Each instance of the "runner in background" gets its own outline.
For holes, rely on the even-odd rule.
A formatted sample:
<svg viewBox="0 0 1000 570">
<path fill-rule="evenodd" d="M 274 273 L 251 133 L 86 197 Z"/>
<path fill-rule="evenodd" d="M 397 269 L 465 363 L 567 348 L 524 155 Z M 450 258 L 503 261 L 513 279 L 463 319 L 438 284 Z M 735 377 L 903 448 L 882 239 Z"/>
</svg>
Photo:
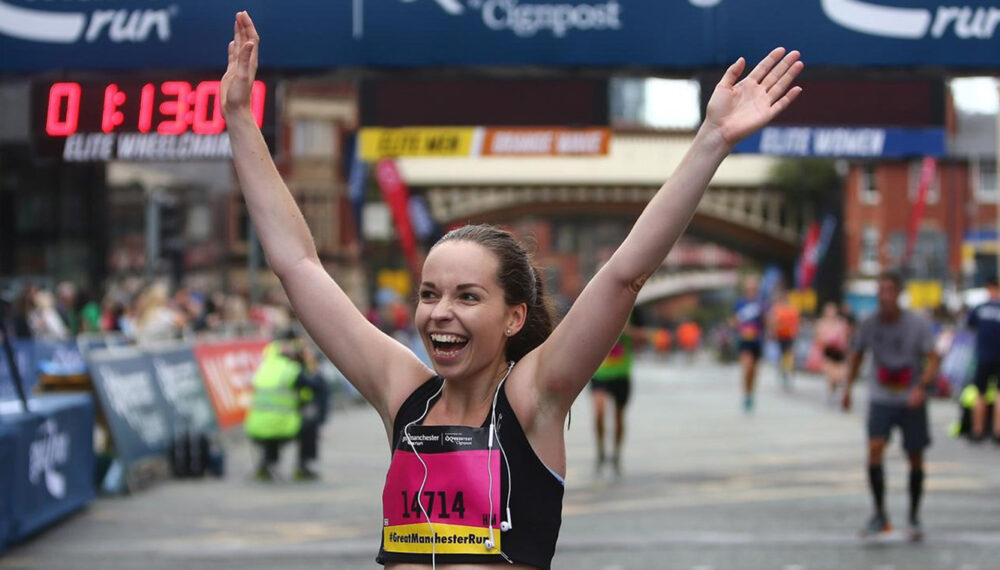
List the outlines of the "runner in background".
<svg viewBox="0 0 1000 570">
<path fill-rule="evenodd" d="M 700 345 L 702 332 L 700 327 L 695 321 L 688 321 L 681 324 L 677 329 L 676 333 L 678 344 L 682 351 L 686 354 L 689 361 L 693 361 L 696 353 Z"/>
<path fill-rule="evenodd" d="M 780 347 L 779 371 L 782 383 L 782 387 L 786 390 L 792 390 L 792 376 L 795 364 L 794 343 L 799 331 L 800 321 L 799 310 L 789 302 L 787 291 L 779 290 L 774 303 L 769 313 L 769 329 Z"/>
<path fill-rule="evenodd" d="M 590 384 L 594 411 L 594 420 L 597 449 L 596 475 L 600 476 L 604 467 L 608 462 L 605 450 L 605 418 L 609 400 L 614 402 L 614 418 L 613 451 L 609 461 L 615 477 L 622 475 L 621 458 L 625 426 L 625 410 L 631 395 L 631 379 L 634 351 L 637 344 L 641 344 L 648 335 L 641 327 L 642 322 L 634 308 L 628 322 L 609 353 L 594 374 Z"/>
<path fill-rule="evenodd" d="M 843 385 L 846 372 L 847 351 L 849 342 L 850 329 L 847 321 L 838 310 L 837 305 L 831 301 L 824 305 L 822 315 L 816 324 L 815 329 L 814 341 L 818 346 L 823 359 L 822 370 L 828 385 L 829 403 L 834 406 L 836 392 L 839 387 Z M 848 403 L 844 410 L 850 409 Z"/>
<path fill-rule="evenodd" d="M 764 305 L 760 297 L 760 288 L 758 278 L 754 276 L 748 276 L 744 282 L 744 296 L 737 301 L 733 319 L 737 331 L 739 360 L 741 365 L 743 385 L 743 410 L 748 413 L 752 412 L 754 407 L 754 389 L 756 377 L 756 369 L 762 354 L 764 330 Z"/>
<path fill-rule="evenodd" d="M 892 528 L 884 505 L 885 479 L 883 464 L 884 452 L 895 426 L 902 432 L 903 446 L 909 462 L 909 496 L 908 535 L 911 540 L 922 540 L 923 534 L 919 513 L 924 484 L 924 450 L 931 444 L 927 406 L 927 391 L 937 376 L 939 360 L 935 351 L 931 323 L 922 315 L 899 307 L 898 298 L 902 288 L 901 277 L 887 272 L 878 279 L 878 311 L 861 322 L 853 342 L 849 372 L 843 398 L 845 408 L 850 408 L 851 386 L 859 374 L 865 353 L 871 351 L 873 364 L 868 374 L 869 400 L 867 423 L 868 449 L 868 480 L 875 510 L 862 532 L 863 538 L 887 534 Z"/>
</svg>

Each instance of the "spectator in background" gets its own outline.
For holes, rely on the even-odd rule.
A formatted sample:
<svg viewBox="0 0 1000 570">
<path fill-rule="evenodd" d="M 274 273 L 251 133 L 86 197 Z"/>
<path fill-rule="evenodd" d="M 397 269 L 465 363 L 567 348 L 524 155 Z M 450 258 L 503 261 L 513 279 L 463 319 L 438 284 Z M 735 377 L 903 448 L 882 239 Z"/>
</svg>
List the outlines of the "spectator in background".
<svg viewBox="0 0 1000 570">
<path fill-rule="evenodd" d="M 28 315 L 28 321 L 34 340 L 57 341 L 65 341 L 71 338 L 70 330 L 65 325 L 57 310 L 54 296 L 48 290 L 37 290 L 34 295 L 34 307 Z"/>
<path fill-rule="evenodd" d="M 33 338 L 32 328 L 30 324 L 30 316 L 35 308 L 35 295 L 39 289 L 33 285 L 27 284 L 16 297 L 13 304 L 13 317 L 14 333 L 17 338 L 22 339 L 29 339 Z"/>
<path fill-rule="evenodd" d="M 89 290 L 85 290 L 79 295 L 78 302 L 78 312 L 80 323 L 80 332 L 102 332 L 102 322 L 101 307 L 94 299 L 94 297 Z"/>
<path fill-rule="evenodd" d="M 976 339 L 975 343 L 976 369 L 972 380 L 978 391 L 977 398 L 972 410 L 972 426 L 971 435 L 972 441 L 981 441 L 986 437 L 987 394 L 990 378 L 1000 385 L 1000 287 L 996 278 L 991 278 L 986 283 L 989 299 L 969 312 L 967 320 L 968 327 L 975 331 Z M 1000 443 L 1000 403 L 994 403 L 993 435 L 995 442 Z"/>
<path fill-rule="evenodd" d="M 68 281 L 63 281 L 56 286 L 56 309 L 70 335 L 73 336 L 80 332 L 81 326 L 78 310 L 77 290 L 76 285 Z"/>
<path fill-rule="evenodd" d="M 168 304 L 167 286 L 160 282 L 155 282 L 149 286 L 137 297 L 135 305 L 135 337 L 138 342 L 143 343 L 167 340 L 177 338 L 185 323 L 183 315 L 174 310 Z"/>
</svg>

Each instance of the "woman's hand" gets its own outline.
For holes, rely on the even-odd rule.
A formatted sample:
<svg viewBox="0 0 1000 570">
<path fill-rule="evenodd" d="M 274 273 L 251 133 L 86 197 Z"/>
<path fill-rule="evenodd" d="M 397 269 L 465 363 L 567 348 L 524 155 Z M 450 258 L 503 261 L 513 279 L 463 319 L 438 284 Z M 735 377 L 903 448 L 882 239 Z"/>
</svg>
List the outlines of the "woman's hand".
<svg viewBox="0 0 1000 570">
<path fill-rule="evenodd" d="M 785 54 L 785 48 L 775 48 L 744 80 L 737 81 L 744 70 L 746 63 L 744 58 L 739 58 L 727 71 L 716 87 L 707 106 L 705 126 L 716 129 L 728 145 L 735 145 L 738 141 L 764 126 L 787 107 L 802 91 L 801 86 L 790 87 L 795 78 L 803 68 L 798 50 Z"/>
<path fill-rule="evenodd" d="M 250 18 L 245 10 L 236 14 L 234 25 L 234 37 L 228 46 L 228 65 L 220 86 L 221 109 L 225 115 L 241 111 L 250 111 L 251 92 L 257 69 L 258 59 L 258 48 L 260 39 Z"/>
</svg>

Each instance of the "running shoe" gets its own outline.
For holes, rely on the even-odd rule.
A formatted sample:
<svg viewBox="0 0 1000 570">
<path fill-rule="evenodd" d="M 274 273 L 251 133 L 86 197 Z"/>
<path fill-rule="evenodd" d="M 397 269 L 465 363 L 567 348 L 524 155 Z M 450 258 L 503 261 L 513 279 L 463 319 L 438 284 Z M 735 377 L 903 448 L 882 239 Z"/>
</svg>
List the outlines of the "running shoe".
<svg viewBox="0 0 1000 570">
<path fill-rule="evenodd" d="M 295 480 L 300 481 L 313 481 L 319 479 L 319 474 L 305 467 L 300 467 L 302 468 L 297 469 L 294 475 Z"/>
<path fill-rule="evenodd" d="M 862 529 L 861 534 L 862 538 L 872 538 L 885 535 L 892 531 L 892 527 L 888 520 L 884 515 L 875 513 L 869 520 L 865 527 Z"/>
<path fill-rule="evenodd" d="M 749 414 L 753 411 L 754 407 L 754 399 L 753 395 L 745 395 L 743 402 L 743 408 L 744 412 Z"/>
<path fill-rule="evenodd" d="M 918 519 L 910 519 L 907 531 L 907 535 L 908 539 L 912 542 L 918 542 L 923 540 L 923 532 L 922 527 Z"/>
</svg>

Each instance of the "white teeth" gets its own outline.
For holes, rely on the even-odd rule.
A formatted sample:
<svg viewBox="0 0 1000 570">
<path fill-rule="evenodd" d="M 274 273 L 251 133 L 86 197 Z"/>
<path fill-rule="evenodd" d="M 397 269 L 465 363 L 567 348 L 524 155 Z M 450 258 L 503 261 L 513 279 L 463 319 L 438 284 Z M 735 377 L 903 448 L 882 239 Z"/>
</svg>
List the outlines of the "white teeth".
<svg viewBox="0 0 1000 570">
<path fill-rule="evenodd" d="M 430 339 L 436 342 L 451 343 L 459 343 L 464 342 L 468 339 L 455 335 L 447 334 L 431 334 Z"/>
</svg>

